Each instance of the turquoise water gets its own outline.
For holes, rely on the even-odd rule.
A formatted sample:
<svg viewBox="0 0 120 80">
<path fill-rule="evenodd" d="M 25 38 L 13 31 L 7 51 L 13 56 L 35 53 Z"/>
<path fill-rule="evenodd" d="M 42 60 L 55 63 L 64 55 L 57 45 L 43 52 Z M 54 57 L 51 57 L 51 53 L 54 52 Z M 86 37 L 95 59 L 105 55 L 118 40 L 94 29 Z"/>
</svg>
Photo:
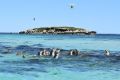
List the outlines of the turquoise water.
<svg viewBox="0 0 120 80">
<path fill-rule="evenodd" d="M 108 35 L 103 34 L 94 36 L 90 36 L 70 35 L 28 35 L 10 34 L 0 34 L 0 80 L 105 80 L 120 80 L 120 61 L 119 57 L 108 58 L 104 57 L 103 58 L 99 57 L 84 57 L 86 58 L 74 57 L 70 58 L 70 57 L 56 60 L 54 59 L 48 59 L 44 58 L 39 60 L 32 60 L 24 59 L 20 56 L 16 56 L 16 52 L 20 51 L 24 51 L 28 54 L 36 54 L 39 49 L 46 48 L 57 48 L 65 50 L 73 49 L 77 49 L 85 53 L 93 53 L 101 55 L 103 55 L 105 49 L 106 49 L 110 50 L 111 54 L 113 54 L 120 55 L 120 35 Z M 12 51 L 8 52 L 7 51 L 8 49 Z"/>
</svg>

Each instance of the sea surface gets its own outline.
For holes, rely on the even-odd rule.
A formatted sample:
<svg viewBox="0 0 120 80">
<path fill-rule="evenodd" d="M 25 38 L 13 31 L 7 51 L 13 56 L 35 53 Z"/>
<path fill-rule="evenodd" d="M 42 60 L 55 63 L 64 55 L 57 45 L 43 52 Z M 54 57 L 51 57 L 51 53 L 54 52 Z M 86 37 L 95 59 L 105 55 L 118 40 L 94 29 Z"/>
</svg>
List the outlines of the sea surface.
<svg viewBox="0 0 120 80">
<path fill-rule="evenodd" d="M 89 36 L 91 35 L 86 36 L 80 35 L 51 35 L 45 34 L 39 35 L 35 35 L 15 34 L 0 34 L 0 80 L 120 80 L 120 35 L 116 34 L 100 34 Z M 43 49 L 51 49 L 53 48 L 57 48 L 63 51 L 62 55 L 63 53 L 64 55 L 64 51 L 67 51 L 71 49 L 75 49 L 79 50 L 81 54 L 91 54 L 91 56 L 84 57 L 74 56 L 70 56 L 70 57 L 66 55 L 64 56 L 60 56 L 60 58 L 56 59 L 44 57 L 39 59 L 34 59 L 24 58 L 21 56 L 17 56 L 16 53 L 19 52 L 23 52 L 29 56 L 30 55 L 36 55 L 38 51 L 42 50 Z M 104 51 L 105 49 L 109 50 L 111 55 L 115 55 L 111 57 L 108 57 L 104 56 Z"/>
</svg>

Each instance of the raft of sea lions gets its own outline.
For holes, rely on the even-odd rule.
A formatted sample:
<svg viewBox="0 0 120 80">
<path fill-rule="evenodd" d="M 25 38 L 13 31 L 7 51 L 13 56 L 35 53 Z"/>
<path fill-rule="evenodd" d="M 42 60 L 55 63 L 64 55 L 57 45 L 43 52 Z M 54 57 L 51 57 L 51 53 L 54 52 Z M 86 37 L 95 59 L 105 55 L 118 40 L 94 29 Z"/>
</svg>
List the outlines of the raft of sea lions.
<svg viewBox="0 0 120 80">
<path fill-rule="evenodd" d="M 96 51 L 98 50 L 87 51 L 89 50 L 80 51 L 76 49 L 72 49 L 68 50 L 56 48 L 37 48 L 23 45 L 22 46 L 14 47 L 16 48 L 10 47 L 1 47 L 0 52 L 2 54 L 9 54 L 16 53 L 16 56 L 19 56 L 23 58 L 24 59 L 29 59 L 27 60 L 31 59 L 33 60 L 40 59 L 38 60 L 45 59 L 64 59 L 62 60 L 66 59 L 66 60 L 70 58 L 71 59 L 76 60 L 85 59 L 87 58 L 88 60 L 92 58 L 93 59 L 99 59 L 99 60 L 103 59 L 105 60 L 110 59 L 114 60 L 113 59 L 118 61 L 119 59 L 120 61 L 120 52 L 113 52 L 106 49 L 107 50 L 102 50 Z M 4 57 L 2 56 L 0 56 L 0 57 Z"/>
<path fill-rule="evenodd" d="M 30 56 L 25 54 L 22 52 L 18 52 L 16 53 L 17 57 L 18 55 L 22 55 L 23 58 L 25 58 L 29 57 L 34 59 L 42 57 L 47 57 L 48 56 L 53 58 L 58 59 L 60 54 L 60 49 L 54 49 L 56 48 L 53 49 L 49 51 L 48 51 L 45 49 L 40 51 L 36 54 Z"/>
<path fill-rule="evenodd" d="M 72 57 L 73 55 L 75 59 L 75 57 L 79 58 L 78 57 L 80 58 L 89 57 L 104 58 L 108 57 L 109 58 L 114 58 L 118 60 L 120 60 L 120 55 L 111 54 L 109 50 L 104 50 L 104 53 L 102 55 L 96 54 L 83 53 L 76 49 L 73 49 L 64 51 L 60 49 L 54 48 L 50 50 L 47 50 L 45 49 L 38 51 L 39 52 L 33 55 L 31 55 L 25 54 L 21 52 L 17 52 L 16 56 L 17 54 L 17 56 L 20 55 L 23 57 L 21 58 L 28 59 L 40 59 L 44 57 L 45 58 L 49 57 L 50 58 L 54 59 L 58 59 L 62 57 L 68 56 Z"/>
</svg>

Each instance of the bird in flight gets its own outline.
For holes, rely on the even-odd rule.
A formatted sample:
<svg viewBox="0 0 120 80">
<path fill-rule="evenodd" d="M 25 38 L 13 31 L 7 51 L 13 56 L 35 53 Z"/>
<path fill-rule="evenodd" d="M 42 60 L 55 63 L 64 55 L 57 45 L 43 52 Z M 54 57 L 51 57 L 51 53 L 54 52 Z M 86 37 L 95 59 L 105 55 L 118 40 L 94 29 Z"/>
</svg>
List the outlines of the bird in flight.
<svg viewBox="0 0 120 80">
<path fill-rule="evenodd" d="M 33 21 L 35 21 L 36 20 L 34 16 Z"/>
<path fill-rule="evenodd" d="M 70 7 L 71 9 L 74 8 L 74 4 L 70 4 Z"/>
</svg>

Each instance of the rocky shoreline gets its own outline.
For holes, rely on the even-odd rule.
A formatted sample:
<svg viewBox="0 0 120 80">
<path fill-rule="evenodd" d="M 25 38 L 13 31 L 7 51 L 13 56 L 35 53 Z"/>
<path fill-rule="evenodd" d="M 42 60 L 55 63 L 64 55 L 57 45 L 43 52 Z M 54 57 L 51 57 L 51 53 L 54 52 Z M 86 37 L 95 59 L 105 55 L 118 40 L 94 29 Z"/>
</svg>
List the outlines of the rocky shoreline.
<svg viewBox="0 0 120 80">
<path fill-rule="evenodd" d="M 24 31 L 20 31 L 19 34 L 74 34 L 87 35 L 95 35 L 96 33 L 96 31 L 89 31 L 85 29 L 81 28 L 71 27 L 40 27 L 42 28 L 37 28 L 31 29 Z"/>
</svg>

